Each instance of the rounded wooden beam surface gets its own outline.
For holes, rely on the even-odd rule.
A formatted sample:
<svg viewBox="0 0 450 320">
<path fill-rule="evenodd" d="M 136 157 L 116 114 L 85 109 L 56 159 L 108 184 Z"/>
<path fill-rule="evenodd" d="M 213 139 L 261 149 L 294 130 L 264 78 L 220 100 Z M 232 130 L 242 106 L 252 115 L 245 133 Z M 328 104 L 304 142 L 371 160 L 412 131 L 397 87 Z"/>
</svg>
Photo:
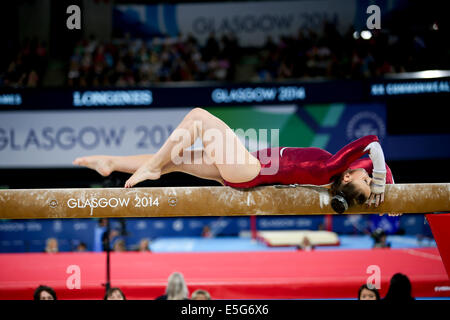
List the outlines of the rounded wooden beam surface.
<svg viewBox="0 0 450 320">
<path fill-rule="evenodd" d="M 330 205 L 330 196 L 328 190 L 324 188 L 311 186 L 264 186 L 246 190 L 227 187 L 183 187 L 137 188 L 126 189 L 122 188 L 56 189 L 20 189 L 0 190 L 0 218 L 5 219 L 85 218 L 114 217 L 172 217 L 197 216 L 279 215 L 308 215 L 335 214 Z M 386 186 L 385 202 L 377 208 L 362 206 L 356 206 L 349 209 L 345 214 L 402 213 L 420 213 L 450 211 L 450 184 L 442 183 L 440 184 L 398 184 Z"/>
</svg>

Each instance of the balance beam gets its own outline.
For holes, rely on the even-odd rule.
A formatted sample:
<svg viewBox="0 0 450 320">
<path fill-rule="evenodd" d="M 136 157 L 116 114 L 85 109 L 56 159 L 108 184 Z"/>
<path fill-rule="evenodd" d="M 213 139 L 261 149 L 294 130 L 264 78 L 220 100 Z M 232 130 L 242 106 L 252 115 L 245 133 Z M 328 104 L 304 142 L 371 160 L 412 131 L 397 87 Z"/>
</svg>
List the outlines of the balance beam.
<svg viewBox="0 0 450 320">
<path fill-rule="evenodd" d="M 53 189 L 20 189 L 0 190 L 0 219 L 84 218 L 117 217 L 173 217 L 196 216 L 230 216 L 253 215 L 308 215 L 335 214 L 330 205 L 330 196 L 328 190 L 324 188 L 311 186 L 264 186 L 246 190 L 228 187 L 183 187 L 137 188 L 126 189 L 121 188 Z M 450 184 L 441 184 L 404 184 L 386 185 L 385 203 L 377 208 L 362 206 L 351 207 L 345 214 L 402 213 L 420 213 L 450 211 Z"/>
</svg>

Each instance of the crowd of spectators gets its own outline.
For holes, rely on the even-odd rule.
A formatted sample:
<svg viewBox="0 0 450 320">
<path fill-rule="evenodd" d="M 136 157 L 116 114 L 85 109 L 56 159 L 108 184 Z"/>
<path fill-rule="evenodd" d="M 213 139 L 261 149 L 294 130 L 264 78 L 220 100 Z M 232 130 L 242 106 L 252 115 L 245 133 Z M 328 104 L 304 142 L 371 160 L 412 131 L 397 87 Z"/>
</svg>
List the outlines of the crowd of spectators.
<svg viewBox="0 0 450 320">
<path fill-rule="evenodd" d="M 117 87 L 134 86 L 144 86 L 156 83 L 174 81 L 232 80 L 232 70 L 237 61 L 238 46 L 235 37 L 223 36 L 218 41 L 212 33 L 204 46 L 200 46 L 197 40 L 191 36 L 156 38 L 150 40 L 123 38 L 114 40 L 109 43 L 102 43 L 93 38 L 78 42 L 70 59 L 69 69 L 67 75 L 67 83 L 69 87 L 100 86 L 113 86 Z"/>
<path fill-rule="evenodd" d="M 78 42 L 67 60 L 65 82 L 61 86 L 78 87 L 122 87 L 145 86 L 157 83 L 185 81 L 274 81 L 286 79 L 305 79 L 312 78 L 343 79 L 347 78 L 358 79 L 383 76 L 383 74 L 409 72 L 430 69 L 444 69 L 449 67 L 447 59 L 441 59 L 447 55 L 436 47 L 436 43 L 442 43 L 437 34 L 438 26 L 434 25 L 430 30 L 415 33 L 398 32 L 385 28 L 378 30 L 359 32 L 350 28 L 342 35 L 333 23 L 324 22 L 321 29 L 300 29 L 296 35 L 289 35 L 274 39 L 269 36 L 262 47 L 242 47 L 234 34 L 216 35 L 212 32 L 205 42 L 201 43 L 191 35 L 181 35 L 177 37 L 157 37 L 149 39 L 133 39 L 129 37 L 116 38 L 109 42 L 102 42 L 92 37 Z M 13 87 L 34 87 L 42 85 L 42 79 L 47 67 L 48 51 L 44 43 L 34 40 L 25 43 L 4 67 L 0 67 L 0 86 Z M 251 64 L 249 72 L 235 72 L 245 64 Z"/>
<path fill-rule="evenodd" d="M 300 30 L 296 36 L 285 36 L 276 41 L 268 37 L 265 46 L 258 52 L 259 63 L 255 80 L 266 81 L 285 79 L 314 78 L 319 77 L 337 79 L 348 78 L 357 79 L 378 77 L 391 73 L 411 72 L 430 69 L 448 68 L 441 59 L 444 55 L 436 51 L 436 40 L 432 30 L 421 34 L 410 34 L 402 32 L 395 32 L 388 29 L 355 31 L 351 26 L 344 35 L 338 32 L 334 24 L 325 22 L 322 30 Z"/>
<path fill-rule="evenodd" d="M 209 292 L 202 289 L 198 289 L 193 292 L 190 297 L 188 287 L 182 273 L 178 272 L 173 272 L 169 277 L 165 290 L 163 294 L 155 298 L 155 300 L 212 300 L 211 296 Z M 55 291 L 51 286 L 41 285 L 35 289 L 33 296 L 33 300 L 58 300 Z M 126 296 L 120 288 L 116 287 L 111 287 L 106 290 L 103 300 L 127 300 Z"/>
<path fill-rule="evenodd" d="M 47 68 L 48 62 L 48 50 L 45 43 L 36 39 L 27 39 L 22 46 L 11 52 L 3 53 L 3 55 L 7 55 L 9 59 L 6 61 L 0 61 L 0 87 L 37 87 L 42 85 L 42 80 Z"/>
<path fill-rule="evenodd" d="M 107 86 L 143 86 L 159 82 L 218 80 L 236 81 L 236 69 L 252 57 L 258 62 L 247 76 L 238 80 L 249 81 L 273 81 L 287 79 L 300 79 L 321 77 L 334 79 L 351 78 L 356 79 L 378 77 L 390 73 L 400 73 L 439 68 L 441 61 L 429 58 L 434 57 L 432 32 L 420 35 L 398 34 L 389 30 L 377 30 L 358 32 L 350 28 L 345 34 L 341 35 L 334 24 L 325 22 L 322 30 L 301 29 L 295 36 L 285 36 L 275 40 L 269 37 L 263 47 L 245 48 L 240 46 L 237 38 L 232 33 L 218 38 L 212 32 L 203 46 L 193 37 L 155 38 L 149 41 L 125 38 L 105 45 L 93 40 L 78 43 L 71 60 L 68 76 L 68 86 L 100 85 Z"/>
<path fill-rule="evenodd" d="M 121 219 L 115 222 L 113 226 L 107 227 L 108 219 L 100 218 L 95 229 L 93 243 L 90 248 L 83 240 L 77 239 L 61 239 L 63 244 L 61 249 L 57 238 L 51 237 L 46 239 L 46 245 L 42 252 L 51 253 L 55 253 L 68 251 L 81 252 L 106 252 L 104 251 L 121 252 L 133 251 L 136 252 L 151 252 L 152 239 L 148 237 L 137 239 L 129 238 L 129 232 L 126 227 L 126 219 Z M 382 248 L 390 248 L 391 244 L 388 240 L 388 234 L 394 234 L 401 235 L 405 231 L 401 229 L 395 231 L 395 226 L 389 224 L 392 223 L 397 225 L 398 221 L 396 217 L 388 217 L 385 219 L 392 219 L 390 223 L 389 220 L 382 220 L 383 226 L 375 224 L 376 220 L 371 222 L 374 226 L 360 229 L 364 234 L 370 236 L 373 242 L 372 249 Z M 312 251 L 316 247 L 308 236 L 301 236 L 298 240 L 298 244 L 292 244 L 297 250 L 306 251 Z M 206 239 L 211 239 L 217 236 L 213 231 L 210 225 L 204 225 L 201 232 L 200 237 Z M 424 241 L 425 235 L 417 235 L 418 242 Z M 325 230 L 325 226 L 321 223 L 318 227 L 319 232 Z M 379 219 L 378 216 L 373 219 Z"/>
<path fill-rule="evenodd" d="M 275 40 L 269 36 L 264 46 L 255 48 L 241 47 L 235 35 L 224 35 L 219 39 L 211 33 L 203 47 L 194 37 L 155 38 L 148 41 L 127 38 L 103 44 L 94 39 L 79 42 L 71 58 L 67 80 L 69 86 L 144 86 L 156 83 L 179 81 L 236 81 L 236 69 L 252 58 L 258 61 L 251 71 L 239 81 L 274 81 L 288 79 L 301 79 L 316 78 L 343 79 L 347 78 L 358 79 L 377 77 L 390 73 L 410 72 L 439 67 L 434 59 L 428 59 L 432 53 L 425 36 L 402 36 L 383 30 L 366 31 L 362 33 L 349 29 L 343 36 L 337 31 L 336 26 L 330 23 L 324 23 L 323 30 L 300 30 L 296 36 L 285 36 Z"/>
<path fill-rule="evenodd" d="M 189 289 L 182 273 L 178 272 L 173 272 L 169 277 L 165 290 L 163 294 L 155 298 L 155 300 L 212 300 L 211 296 L 208 291 L 201 289 L 196 289 L 189 298 Z M 391 277 L 388 290 L 383 300 L 392 303 L 399 302 L 401 303 L 414 301 L 415 299 L 412 294 L 412 285 L 407 275 L 400 273 L 396 273 Z M 357 300 L 381 300 L 379 289 L 375 286 L 371 284 L 363 284 L 359 289 L 356 296 Z M 54 289 L 48 286 L 40 285 L 35 291 L 33 296 L 34 300 L 58 300 Z M 106 290 L 103 300 L 127 300 L 125 295 L 121 288 L 113 287 Z"/>
<path fill-rule="evenodd" d="M 414 301 L 415 299 L 412 294 L 412 285 L 408 277 L 404 274 L 400 273 L 396 273 L 391 277 L 389 287 L 387 292 L 383 300 L 389 302 L 401 302 L 401 303 Z M 369 284 L 363 284 L 359 289 L 357 298 L 360 300 L 381 300 L 380 294 L 378 289 L 375 285 Z"/>
</svg>

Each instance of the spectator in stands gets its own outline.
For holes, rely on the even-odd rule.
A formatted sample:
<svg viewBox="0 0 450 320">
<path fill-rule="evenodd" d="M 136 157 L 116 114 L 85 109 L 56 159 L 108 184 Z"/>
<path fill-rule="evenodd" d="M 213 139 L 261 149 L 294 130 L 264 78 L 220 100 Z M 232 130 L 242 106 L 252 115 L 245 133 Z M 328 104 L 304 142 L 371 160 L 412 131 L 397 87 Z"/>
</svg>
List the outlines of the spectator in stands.
<svg viewBox="0 0 450 320">
<path fill-rule="evenodd" d="M 48 238 L 46 242 L 45 252 L 48 253 L 56 253 L 59 251 L 58 246 L 58 242 L 56 238 Z"/>
<path fill-rule="evenodd" d="M 208 291 L 199 289 L 195 291 L 194 291 L 191 296 L 191 300 L 211 300 L 211 297 Z"/>
<path fill-rule="evenodd" d="M 373 248 L 390 248 L 391 244 L 387 242 L 387 237 L 386 233 L 383 229 L 377 228 L 372 234 L 372 238 L 374 239 L 374 243 Z"/>
<path fill-rule="evenodd" d="M 202 231 L 202 237 L 207 238 L 212 238 L 213 236 L 211 230 L 209 226 L 204 226 L 203 230 Z"/>
<path fill-rule="evenodd" d="M 104 297 L 104 300 L 126 300 L 126 298 L 124 294 L 120 288 L 115 287 L 108 289 Z"/>
<path fill-rule="evenodd" d="M 390 302 L 407 302 L 415 300 L 412 294 L 412 287 L 411 283 L 409 279 L 405 274 L 397 273 L 392 276 L 390 283 L 390 286 L 388 292 L 383 300 Z"/>
<path fill-rule="evenodd" d="M 94 233 L 94 252 L 100 252 L 105 250 L 105 243 L 104 239 L 106 235 L 107 227 L 107 223 L 108 223 L 106 218 L 99 218 L 98 223 L 95 228 Z"/>
<path fill-rule="evenodd" d="M 125 240 L 123 239 L 117 239 L 114 243 L 113 247 L 113 251 L 118 252 L 125 252 L 127 251 L 126 246 Z"/>
<path fill-rule="evenodd" d="M 142 238 L 139 244 L 138 251 L 141 252 L 149 252 L 151 251 L 149 246 L 150 244 L 150 243 L 149 239 L 145 238 L 143 240 Z"/>
<path fill-rule="evenodd" d="M 365 284 L 361 286 L 358 292 L 358 300 L 380 300 L 380 296 L 379 292 L 375 287 L 371 288 L 366 284 Z"/>
<path fill-rule="evenodd" d="M 301 244 L 296 248 L 299 250 L 308 251 L 312 251 L 314 248 L 310 240 L 307 236 L 304 236 L 302 241 Z"/>
<path fill-rule="evenodd" d="M 80 242 L 77 246 L 75 251 L 80 252 L 86 252 L 87 250 L 87 246 L 84 242 Z"/>
<path fill-rule="evenodd" d="M 41 285 L 35 290 L 34 295 L 34 300 L 57 300 L 57 297 L 55 292 L 53 288 L 47 286 Z"/>
<path fill-rule="evenodd" d="M 174 272 L 169 276 L 165 294 L 156 298 L 156 300 L 188 300 L 189 294 L 188 289 L 182 274 L 178 272 Z"/>
<path fill-rule="evenodd" d="M 94 240 L 94 252 L 97 252 L 106 251 L 108 247 L 109 243 L 113 243 L 115 238 L 119 236 L 119 231 L 114 229 L 110 230 L 108 235 L 107 227 L 108 221 L 106 218 L 103 218 L 99 219 L 98 224 L 95 229 Z M 109 234 L 109 239 L 108 237 Z"/>
<path fill-rule="evenodd" d="M 26 39 L 21 46 L 14 48 L 9 55 L 9 61 L 0 61 L 0 86 L 13 87 L 36 87 L 42 85 L 42 80 L 47 64 L 47 49 L 45 43 L 36 39 Z"/>
<path fill-rule="evenodd" d="M 213 31 L 209 35 L 208 39 L 207 39 L 205 47 L 203 49 L 203 54 L 204 56 L 206 61 L 209 61 L 218 56 L 220 52 L 220 47 L 218 42 Z"/>
</svg>

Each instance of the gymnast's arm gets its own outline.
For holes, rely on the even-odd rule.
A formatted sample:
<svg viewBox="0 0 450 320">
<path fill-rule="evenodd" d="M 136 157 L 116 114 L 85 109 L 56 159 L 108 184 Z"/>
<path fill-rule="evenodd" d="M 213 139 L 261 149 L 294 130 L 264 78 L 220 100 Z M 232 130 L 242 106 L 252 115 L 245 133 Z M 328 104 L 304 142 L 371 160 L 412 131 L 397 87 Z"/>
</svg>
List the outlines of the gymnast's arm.
<svg viewBox="0 0 450 320">
<path fill-rule="evenodd" d="M 391 171 L 387 167 L 385 163 L 384 153 L 379 142 L 373 142 L 366 147 L 367 150 L 369 150 L 369 156 L 372 162 L 373 166 L 373 170 L 372 174 L 373 178 L 371 186 L 371 190 L 372 192 L 368 200 L 369 207 L 372 202 L 376 202 L 376 206 L 384 202 L 384 191 L 386 183 L 390 184 L 394 184 L 394 180 Z M 389 216 L 399 216 L 403 214 L 394 214 L 388 213 Z M 383 215 L 384 213 L 379 214 Z"/>
<path fill-rule="evenodd" d="M 375 142 L 379 143 L 378 137 L 374 135 L 369 135 L 360 138 L 348 144 L 341 149 L 327 160 L 326 165 L 330 176 L 334 176 L 339 174 L 343 172 L 349 168 L 353 162 L 357 160 L 371 151 L 367 148 L 371 143 Z"/>
<path fill-rule="evenodd" d="M 374 141 L 369 144 L 363 151 L 369 151 L 369 156 L 372 162 L 373 166 L 372 177 L 371 190 L 371 194 L 368 200 L 368 207 L 374 202 L 376 207 L 380 204 L 384 202 L 384 196 L 386 181 L 386 175 L 387 173 L 385 160 L 383 151 L 381 146 L 378 141 Z"/>
</svg>

